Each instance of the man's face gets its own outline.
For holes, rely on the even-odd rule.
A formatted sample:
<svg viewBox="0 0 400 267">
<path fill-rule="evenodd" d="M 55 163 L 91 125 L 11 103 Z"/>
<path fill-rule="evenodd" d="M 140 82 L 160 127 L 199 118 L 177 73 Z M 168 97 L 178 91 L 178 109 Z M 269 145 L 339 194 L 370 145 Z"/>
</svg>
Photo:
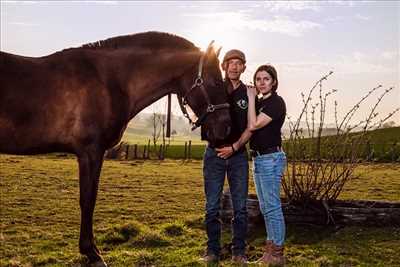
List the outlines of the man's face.
<svg viewBox="0 0 400 267">
<path fill-rule="evenodd" d="M 231 80 L 238 80 L 240 79 L 240 75 L 244 72 L 245 68 L 245 64 L 239 59 L 231 59 L 226 63 L 227 65 L 225 72 L 226 70 L 226 78 L 230 79 Z"/>
</svg>

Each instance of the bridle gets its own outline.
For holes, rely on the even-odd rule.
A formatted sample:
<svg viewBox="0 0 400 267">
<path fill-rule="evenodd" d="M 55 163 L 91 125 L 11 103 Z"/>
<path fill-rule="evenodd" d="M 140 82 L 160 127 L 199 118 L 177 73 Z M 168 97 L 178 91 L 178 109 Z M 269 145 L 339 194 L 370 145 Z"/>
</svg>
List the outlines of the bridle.
<svg viewBox="0 0 400 267">
<path fill-rule="evenodd" d="M 184 115 L 189 121 L 192 126 L 192 131 L 201 126 L 206 118 L 209 114 L 221 109 L 225 109 L 230 107 L 229 103 L 217 104 L 212 104 L 209 96 L 204 86 L 204 81 L 202 77 L 203 72 L 203 68 L 205 57 L 211 46 L 213 42 L 212 41 L 206 52 L 201 56 L 198 67 L 198 73 L 195 79 L 193 84 L 183 97 L 178 96 L 178 101 L 181 109 Z M 205 111 L 200 115 L 196 121 L 194 121 L 191 119 L 185 106 L 188 104 L 187 98 L 190 93 L 197 88 L 201 88 L 200 89 L 207 103 L 207 107 Z"/>
</svg>

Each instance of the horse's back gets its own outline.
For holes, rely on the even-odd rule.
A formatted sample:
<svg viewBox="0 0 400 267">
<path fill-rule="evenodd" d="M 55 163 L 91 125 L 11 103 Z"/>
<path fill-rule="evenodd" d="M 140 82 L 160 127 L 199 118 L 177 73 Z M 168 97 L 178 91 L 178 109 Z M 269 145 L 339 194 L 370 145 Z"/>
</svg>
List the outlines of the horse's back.
<svg viewBox="0 0 400 267">
<path fill-rule="evenodd" d="M 75 63 L 77 56 L 60 53 L 45 57 L 37 58 L 23 57 L 2 52 L 0 56 L 0 152 L 16 154 L 33 154 L 69 150 L 72 140 L 68 140 L 81 125 L 82 109 L 87 105 L 88 91 L 81 65 Z"/>
</svg>

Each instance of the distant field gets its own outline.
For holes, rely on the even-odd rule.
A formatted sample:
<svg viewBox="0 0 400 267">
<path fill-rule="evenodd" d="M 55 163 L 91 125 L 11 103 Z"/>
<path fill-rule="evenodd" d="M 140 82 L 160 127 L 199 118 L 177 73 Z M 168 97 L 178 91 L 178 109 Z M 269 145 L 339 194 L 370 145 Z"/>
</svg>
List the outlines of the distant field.
<svg viewBox="0 0 400 267">
<path fill-rule="evenodd" d="M 372 161 L 385 162 L 389 162 L 400 161 L 400 127 L 394 127 L 390 128 L 381 129 L 369 132 L 370 143 L 371 144 L 362 148 L 364 158 L 368 158 Z M 166 152 L 166 157 L 172 159 L 180 159 L 184 158 L 185 147 L 185 143 L 192 142 L 191 157 L 193 159 L 201 160 L 203 156 L 204 150 L 207 143 L 206 141 L 201 141 L 198 136 L 192 135 L 194 136 L 173 136 L 169 143 L 167 139 L 166 144 L 170 145 Z M 153 145 L 152 137 L 144 135 L 134 134 L 127 131 L 123 137 L 123 141 L 132 145 L 137 144 L 139 145 L 139 150 L 143 152 L 143 146 L 147 145 L 149 140 L 153 151 L 160 151 L 158 147 L 154 150 Z M 157 143 L 158 146 L 163 143 L 161 137 Z M 290 151 L 289 151 L 287 156 L 291 156 Z M 322 148 L 322 154 L 324 154 L 324 148 Z M 285 140 L 284 142 L 284 149 L 285 147 Z M 309 140 L 305 140 L 307 143 Z"/>
<path fill-rule="evenodd" d="M 372 143 L 387 143 L 400 142 L 400 127 L 391 127 L 393 128 L 388 128 L 380 129 L 373 131 L 369 133 L 371 140 Z"/>
<path fill-rule="evenodd" d="M 390 144 L 396 142 L 400 142 L 400 127 L 394 127 L 390 128 L 387 128 L 370 131 L 369 134 L 372 143 L 381 143 Z M 140 131 L 137 129 L 135 129 L 134 133 L 129 131 L 129 129 L 125 132 L 122 140 L 129 143 L 134 144 L 138 143 L 139 144 L 147 144 L 148 139 L 152 140 L 152 136 L 147 134 L 138 134 Z M 190 140 L 195 144 L 205 144 L 205 142 L 200 140 L 200 137 L 196 135 L 186 136 L 176 136 L 171 136 L 171 144 L 180 144 Z M 162 138 L 158 138 L 158 144 L 162 143 Z"/>
<path fill-rule="evenodd" d="M 95 227 L 96 240 L 109 266 L 204 266 L 197 260 L 203 251 L 206 242 L 203 221 L 204 198 L 201 161 L 184 162 L 176 160 L 164 161 L 106 161 L 103 169 L 95 215 Z M 38 157 L 27 157 L 0 155 L 0 187 L 1 191 L 0 234 L 0 266 L 86 266 L 78 251 L 79 221 L 80 214 L 79 207 L 78 169 L 75 158 L 50 155 Z M 288 266 L 400 266 L 400 228 L 378 228 L 348 227 L 340 229 L 325 227 L 289 225 L 287 233 L 287 252 Z M 400 201 L 400 170 L 396 164 L 373 164 L 364 166 L 356 171 L 362 175 L 347 185 L 341 196 L 344 199 L 360 199 Z M 248 256 L 253 262 L 261 253 L 264 229 L 260 228 L 250 234 L 249 240 Z M 230 235 L 228 229 L 224 229 L 223 243 L 228 244 Z M 230 266 L 228 258 L 222 262 L 222 266 Z M 254 192 L 252 181 L 250 190 Z"/>
<path fill-rule="evenodd" d="M 151 135 L 142 135 L 125 132 L 122 141 L 125 142 L 132 144 L 144 145 L 148 143 L 149 139 L 153 145 L 153 140 Z M 199 139 L 201 138 L 197 136 L 172 136 L 169 141 L 169 143 L 167 138 L 166 140 L 166 144 L 170 143 L 172 145 L 184 145 L 185 142 L 192 141 L 192 144 L 206 144 L 206 142 Z M 162 138 L 159 138 L 157 142 L 158 145 L 162 144 Z"/>
</svg>

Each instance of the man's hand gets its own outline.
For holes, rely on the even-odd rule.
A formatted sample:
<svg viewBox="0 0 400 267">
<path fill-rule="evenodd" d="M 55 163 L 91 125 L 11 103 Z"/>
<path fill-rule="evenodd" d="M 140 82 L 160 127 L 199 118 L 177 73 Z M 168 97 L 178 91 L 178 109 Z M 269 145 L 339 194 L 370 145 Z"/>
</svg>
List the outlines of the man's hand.
<svg viewBox="0 0 400 267">
<path fill-rule="evenodd" d="M 230 157 L 234 152 L 233 147 L 231 146 L 225 146 L 227 147 L 217 148 L 215 149 L 217 152 L 218 157 L 220 157 L 224 159 L 226 159 Z"/>
</svg>

